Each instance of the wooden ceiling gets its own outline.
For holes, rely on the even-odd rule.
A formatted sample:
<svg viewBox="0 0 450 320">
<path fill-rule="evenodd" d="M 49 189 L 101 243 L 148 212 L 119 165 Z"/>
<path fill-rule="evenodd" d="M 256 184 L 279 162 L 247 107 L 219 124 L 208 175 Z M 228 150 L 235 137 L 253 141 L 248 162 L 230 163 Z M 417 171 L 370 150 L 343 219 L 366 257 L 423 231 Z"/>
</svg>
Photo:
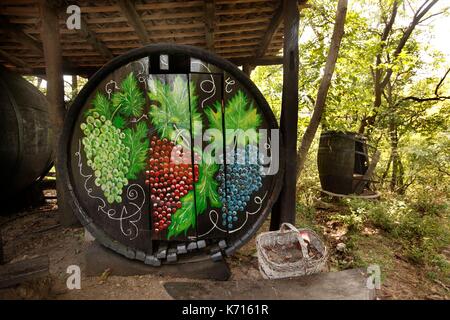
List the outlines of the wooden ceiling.
<svg viewBox="0 0 450 320">
<path fill-rule="evenodd" d="M 59 3 L 60 31 L 63 59 L 69 67 L 64 70 L 66 74 L 76 73 L 81 75 L 97 69 L 112 58 L 149 43 L 168 42 L 192 45 L 207 49 L 240 65 L 248 62 L 254 64 L 265 64 L 277 62 L 283 45 L 282 0 L 147 0 L 143 1 L 109 0 L 92 1 L 88 0 L 80 1 L 54 1 Z M 41 23 L 38 0 L 0 0 L 0 63 L 17 72 L 31 74 L 41 74 L 46 70 L 40 35 Z M 66 9 L 69 4 L 77 4 L 81 9 L 81 30 L 69 30 L 66 25 L 67 14 Z M 306 6 L 307 0 L 298 1 L 299 10 Z"/>
</svg>

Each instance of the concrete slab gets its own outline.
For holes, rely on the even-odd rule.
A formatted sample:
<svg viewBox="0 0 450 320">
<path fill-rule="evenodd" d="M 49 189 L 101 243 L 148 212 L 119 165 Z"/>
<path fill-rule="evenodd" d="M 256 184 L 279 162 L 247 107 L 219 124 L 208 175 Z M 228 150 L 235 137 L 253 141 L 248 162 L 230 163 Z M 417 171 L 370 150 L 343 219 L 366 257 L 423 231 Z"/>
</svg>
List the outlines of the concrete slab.
<svg viewBox="0 0 450 320">
<path fill-rule="evenodd" d="M 273 280 L 241 280 L 222 282 L 168 282 L 163 285 L 170 296 L 175 299 L 192 300 L 200 300 L 204 299 L 219 300 L 270 300 L 274 299 L 297 300 L 371 300 L 375 298 L 375 292 L 366 287 L 366 273 L 361 269 L 352 269 L 343 271 L 318 274 L 296 278 Z"/>
<path fill-rule="evenodd" d="M 125 257 L 116 253 L 109 249 L 102 246 L 96 241 L 90 244 L 85 253 L 86 269 L 85 271 L 88 276 L 100 276 L 106 269 L 110 269 L 111 275 L 126 276 L 150 274 L 161 275 L 161 276 L 168 275 L 176 277 L 198 279 L 207 279 L 223 281 L 228 280 L 231 274 L 230 270 L 225 261 L 214 261 L 208 256 L 203 255 L 196 257 L 196 260 L 189 261 L 180 259 L 179 263 L 175 264 L 164 264 L 158 267 L 145 264 L 140 261 L 128 259 Z"/>
</svg>

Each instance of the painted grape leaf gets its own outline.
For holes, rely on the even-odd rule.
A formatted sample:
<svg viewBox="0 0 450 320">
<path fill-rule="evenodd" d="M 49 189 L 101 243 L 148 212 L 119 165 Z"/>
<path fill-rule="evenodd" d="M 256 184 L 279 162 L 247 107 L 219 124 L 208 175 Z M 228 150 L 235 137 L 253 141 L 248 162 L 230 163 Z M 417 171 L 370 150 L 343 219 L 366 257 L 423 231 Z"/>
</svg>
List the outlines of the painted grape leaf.
<svg viewBox="0 0 450 320">
<path fill-rule="evenodd" d="M 145 104 L 145 99 L 143 94 L 137 82 L 133 73 L 132 72 L 121 82 L 121 91 L 113 93 L 112 100 L 113 106 L 115 110 L 112 116 L 113 118 L 116 114 L 120 114 L 126 117 L 137 117 L 141 116 L 143 112 L 143 108 Z"/>
<path fill-rule="evenodd" d="M 93 108 L 88 109 L 85 113 L 86 117 L 96 112 L 101 116 L 103 116 L 107 119 L 111 120 L 112 111 L 112 107 L 109 99 L 104 95 L 98 92 L 97 93 L 95 97 L 92 101 L 92 104 Z"/>
<path fill-rule="evenodd" d="M 243 91 L 239 90 L 228 102 L 226 106 L 225 115 L 225 122 L 226 128 L 248 130 L 258 128 L 262 121 L 261 117 L 254 106 L 253 102 L 249 103 L 246 95 Z"/>
<path fill-rule="evenodd" d="M 214 128 L 220 130 L 221 132 L 223 127 L 222 120 L 222 106 L 220 101 L 215 101 L 212 107 L 205 109 L 205 112 L 209 121 L 211 129 L 212 128 Z"/>
<path fill-rule="evenodd" d="M 174 236 L 176 236 L 182 233 L 186 234 L 189 228 L 194 227 L 195 229 L 196 223 L 196 217 L 194 201 L 194 193 L 195 192 L 191 191 L 180 200 L 182 204 L 181 208 L 177 210 L 175 214 L 172 218 L 172 221 L 168 229 L 167 239 L 169 239 Z"/>
<path fill-rule="evenodd" d="M 215 164 L 216 163 L 207 164 L 203 162 L 203 163 L 199 165 L 199 179 L 195 186 L 196 190 L 197 210 L 198 214 L 202 214 L 206 210 L 208 201 L 212 207 L 221 207 L 222 204 L 220 200 L 219 195 L 217 191 L 219 184 L 214 177 L 217 171 L 218 171 L 219 165 Z"/>
<path fill-rule="evenodd" d="M 180 76 L 176 76 L 172 84 L 165 84 L 156 79 L 149 81 L 149 89 L 148 96 L 152 101 L 156 101 L 158 105 L 152 103 L 149 114 L 153 125 L 156 129 L 160 138 L 166 138 L 172 140 L 181 131 L 183 138 L 175 142 L 185 145 L 189 145 L 190 137 L 190 131 L 191 121 L 194 123 L 201 123 L 201 117 L 197 110 L 197 103 L 198 99 L 195 90 L 195 85 L 191 82 L 188 89 L 187 81 L 182 79 Z"/>
<path fill-rule="evenodd" d="M 125 127 L 126 123 L 125 119 L 121 116 L 120 115 L 116 115 L 112 121 L 112 123 L 116 128 L 123 129 Z"/>
<path fill-rule="evenodd" d="M 127 174 L 127 179 L 136 179 L 138 174 L 145 168 L 146 163 L 145 163 L 147 155 L 149 144 L 147 137 L 147 132 L 148 130 L 146 122 L 139 122 L 134 129 L 128 128 L 124 130 L 125 136 L 123 141 L 126 146 L 130 149 L 129 155 L 129 159 L 130 163 L 129 170 Z"/>
<path fill-rule="evenodd" d="M 244 131 L 257 129 L 261 125 L 262 121 L 261 115 L 257 111 L 253 103 L 249 101 L 248 97 L 242 90 L 238 90 L 236 94 L 227 102 L 224 113 L 225 115 L 226 141 L 226 145 L 231 145 L 236 137 L 236 130 L 240 130 Z M 222 121 L 221 103 L 217 101 L 211 107 L 206 109 L 205 112 L 211 127 L 222 131 L 223 126 Z M 246 136 L 238 136 L 237 144 L 242 145 L 246 144 L 247 140 Z M 257 137 L 256 131 L 254 132 L 256 139 Z"/>
</svg>

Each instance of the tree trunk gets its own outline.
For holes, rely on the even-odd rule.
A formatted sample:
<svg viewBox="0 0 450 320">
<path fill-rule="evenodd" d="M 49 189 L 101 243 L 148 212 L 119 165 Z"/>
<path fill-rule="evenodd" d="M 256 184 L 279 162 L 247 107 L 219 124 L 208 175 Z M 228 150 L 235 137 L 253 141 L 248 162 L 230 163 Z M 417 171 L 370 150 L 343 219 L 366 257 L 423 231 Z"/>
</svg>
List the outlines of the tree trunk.
<svg viewBox="0 0 450 320">
<path fill-rule="evenodd" d="M 398 192 L 402 189 L 403 183 L 403 168 L 400 157 L 398 151 L 399 140 L 398 136 L 397 113 L 397 108 L 398 104 L 393 101 L 392 90 L 392 85 L 390 81 L 386 87 L 387 96 L 386 96 L 389 107 L 389 124 L 390 142 L 391 148 L 392 170 L 390 185 L 391 192 Z"/>
<path fill-rule="evenodd" d="M 394 126 L 391 125 L 390 128 L 391 149 L 392 157 L 392 171 L 390 185 L 390 191 L 395 192 L 398 186 L 398 176 L 399 166 L 398 151 L 398 147 L 397 134 Z"/>
<path fill-rule="evenodd" d="M 330 86 L 339 52 L 341 41 L 344 34 L 344 29 L 346 17 L 348 1 L 346 0 L 339 0 L 336 16 L 333 34 L 323 77 L 318 91 L 312 116 L 308 126 L 304 134 L 299 148 L 297 154 L 297 182 L 304 167 L 307 155 L 320 123 L 324 111 L 328 91 Z"/>
</svg>

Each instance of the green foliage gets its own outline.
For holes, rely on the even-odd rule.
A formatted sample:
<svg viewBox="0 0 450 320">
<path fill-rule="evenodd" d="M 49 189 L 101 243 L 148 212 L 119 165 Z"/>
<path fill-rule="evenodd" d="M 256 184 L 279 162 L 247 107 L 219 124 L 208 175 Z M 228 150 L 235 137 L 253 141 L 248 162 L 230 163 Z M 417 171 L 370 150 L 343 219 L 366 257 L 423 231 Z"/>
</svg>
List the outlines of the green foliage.
<svg viewBox="0 0 450 320">
<path fill-rule="evenodd" d="M 148 151 L 149 143 L 147 136 L 147 132 L 148 130 L 146 122 L 139 122 L 134 129 L 128 128 L 124 130 L 125 136 L 123 143 L 130 149 L 129 156 L 129 162 L 130 160 L 129 170 L 127 174 L 127 179 L 136 179 L 138 174 L 145 168 L 145 164 Z"/>
<path fill-rule="evenodd" d="M 93 108 L 87 109 L 85 113 L 86 118 L 87 117 L 95 112 L 97 112 L 100 116 L 104 116 L 107 120 L 111 120 L 112 112 L 112 106 L 110 100 L 107 99 L 106 96 L 98 92 L 97 92 L 95 97 L 92 101 L 92 104 Z"/>
<path fill-rule="evenodd" d="M 195 184 L 196 196 L 196 202 L 197 210 L 199 214 L 203 213 L 206 209 L 208 204 L 212 207 L 221 207 L 222 204 L 220 200 L 219 195 L 217 191 L 219 184 L 215 179 L 215 175 L 219 168 L 219 165 L 213 163 L 209 164 L 203 163 L 199 165 L 199 181 Z"/>
<path fill-rule="evenodd" d="M 186 80 L 179 76 L 176 76 L 172 84 L 166 84 L 155 78 L 149 82 L 149 90 L 148 95 L 151 100 L 157 103 L 151 105 L 149 114 L 151 118 L 152 123 L 157 130 L 158 134 L 161 138 L 173 139 L 180 130 L 184 132 L 183 136 L 187 137 L 191 127 L 191 120 L 193 124 L 201 123 L 201 116 L 198 112 L 197 108 L 198 100 L 195 90 L 195 85 L 191 82 L 189 88 Z M 186 139 L 177 141 L 177 143 L 184 144 Z M 191 112 L 191 117 L 190 119 L 189 109 Z"/>
<path fill-rule="evenodd" d="M 123 129 L 125 127 L 126 123 L 125 119 L 122 117 L 118 115 L 116 115 L 113 120 L 112 122 L 114 126 L 120 129 Z"/>
<path fill-rule="evenodd" d="M 172 221 L 168 229 L 167 239 L 169 239 L 174 236 L 176 236 L 184 232 L 185 235 L 190 228 L 195 228 L 196 222 L 196 217 L 194 197 L 194 191 L 190 191 L 188 194 L 181 198 L 181 202 L 182 204 L 181 208 L 177 210 L 175 214 L 172 218 Z"/>
<path fill-rule="evenodd" d="M 362 209 L 360 208 L 355 209 L 357 210 L 350 209 L 350 213 L 344 214 L 335 214 L 331 216 L 331 219 L 335 220 L 344 224 L 348 226 L 349 230 L 355 231 L 359 231 L 362 229 L 364 221 L 364 216 L 360 213 L 362 213 Z"/>
<path fill-rule="evenodd" d="M 112 97 L 112 102 L 115 110 L 112 117 L 117 113 L 126 117 L 139 117 L 143 112 L 143 108 L 145 104 L 145 99 L 133 73 L 131 73 L 121 82 L 121 89 L 119 92 L 115 92 Z"/>
<path fill-rule="evenodd" d="M 444 248 L 450 245 L 450 230 L 449 226 L 450 214 L 448 204 L 438 204 L 437 201 L 431 206 L 432 212 L 424 212 L 422 207 L 421 211 L 416 210 L 416 205 L 408 199 L 389 198 L 385 201 L 379 202 L 371 202 L 359 200 L 346 200 L 351 213 L 348 219 L 354 222 L 355 220 L 359 226 L 363 222 L 370 223 L 384 231 L 397 241 L 402 244 L 403 252 L 412 262 L 431 266 L 445 269 L 449 265 L 443 265 L 440 256 L 440 251 Z M 439 206 L 441 210 L 438 217 L 434 211 L 435 206 Z M 438 260 L 441 265 L 435 265 Z"/>
<path fill-rule="evenodd" d="M 225 126 L 226 130 L 232 129 L 232 131 L 226 131 L 226 144 L 231 145 L 236 137 L 238 145 L 245 145 L 251 137 L 252 133 L 254 133 L 254 139 L 257 139 L 257 135 L 256 130 L 260 125 L 262 121 L 261 117 L 258 113 L 253 103 L 248 101 L 247 95 L 240 89 L 232 98 L 228 100 L 224 110 L 225 120 Z M 205 113 L 210 123 L 210 127 L 222 131 L 223 126 L 222 121 L 222 104 L 217 100 L 212 107 L 205 109 Z M 246 136 L 242 133 L 248 130 L 250 136 Z"/>
</svg>

